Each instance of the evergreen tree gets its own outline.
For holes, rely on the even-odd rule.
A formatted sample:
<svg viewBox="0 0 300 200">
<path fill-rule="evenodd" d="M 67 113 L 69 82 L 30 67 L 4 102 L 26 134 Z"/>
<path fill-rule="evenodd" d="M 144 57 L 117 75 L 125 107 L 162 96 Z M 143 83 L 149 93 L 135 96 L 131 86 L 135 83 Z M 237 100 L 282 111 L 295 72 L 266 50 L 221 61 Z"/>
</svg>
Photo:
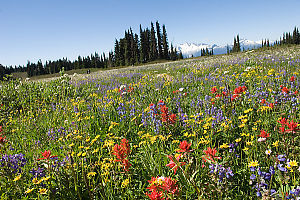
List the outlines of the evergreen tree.
<svg viewBox="0 0 300 200">
<path fill-rule="evenodd" d="M 239 33 L 237 36 L 237 52 L 240 52 L 241 51 L 239 37 Z"/>
<path fill-rule="evenodd" d="M 156 36 L 153 23 L 151 21 L 151 30 L 150 45 L 150 53 L 151 59 L 149 60 L 153 61 L 157 59 L 158 57 L 157 47 L 157 43 Z"/>
<path fill-rule="evenodd" d="M 146 54 L 146 59 L 147 57 L 146 62 L 152 61 L 151 60 L 151 41 L 150 37 L 151 39 L 151 34 L 149 29 L 147 27 L 145 33 L 145 38 Z"/>
<path fill-rule="evenodd" d="M 183 59 L 183 55 L 181 51 L 180 52 L 178 56 L 178 59 Z"/>
<path fill-rule="evenodd" d="M 143 31 L 141 25 L 140 26 L 140 62 L 144 63 L 145 62 L 147 61 L 146 56 L 147 58 L 146 46 L 145 35 L 145 31 Z"/>
<path fill-rule="evenodd" d="M 237 50 L 237 44 L 235 36 L 234 38 L 234 42 L 232 52 L 236 52 Z"/>
<path fill-rule="evenodd" d="M 123 39 L 120 39 L 119 46 L 119 60 L 120 66 L 125 66 L 125 55 L 126 43 L 125 38 L 121 38 Z"/>
<path fill-rule="evenodd" d="M 163 36 L 162 41 L 163 39 L 162 43 L 163 41 L 163 58 L 165 59 L 169 59 L 169 51 L 168 47 L 169 49 L 168 45 L 167 34 L 166 29 L 164 24 L 163 26 Z"/>
<path fill-rule="evenodd" d="M 120 49 L 118 40 L 116 38 L 115 42 L 114 53 L 115 62 L 115 66 L 120 66 Z"/>
<path fill-rule="evenodd" d="M 158 21 L 156 21 L 156 25 L 157 41 L 158 53 L 158 57 L 159 59 L 163 59 L 164 56 L 163 53 L 162 38 L 160 26 Z"/>
</svg>

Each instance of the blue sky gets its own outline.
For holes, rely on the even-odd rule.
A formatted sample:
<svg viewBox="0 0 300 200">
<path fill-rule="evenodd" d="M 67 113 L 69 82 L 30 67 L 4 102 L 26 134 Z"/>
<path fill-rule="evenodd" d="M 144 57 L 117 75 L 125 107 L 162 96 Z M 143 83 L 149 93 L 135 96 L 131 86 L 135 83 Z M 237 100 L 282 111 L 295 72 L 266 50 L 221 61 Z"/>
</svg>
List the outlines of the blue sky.
<svg viewBox="0 0 300 200">
<path fill-rule="evenodd" d="M 43 60 L 54 60 L 64 57 L 73 60 L 79 55 L 86 56 L 96 51 L 100 53 L 113 49 L 114 41 L 124 35 L 124 31 L 130 27 L 138 33 L 140 23 L 144 27 L 150 26 L 150 22 L 158 20 L 162 24 L 166 25 L 169 41 L 176 45 L 186 42 L 217 44 L 223 45 L 232 43 L 234 35 L 239 33 L 241 38 L 246 38 L 252 40 L 260 40 L 265 37 L 273 40 L 278 39 L 283 32 L 290 31 L 296 26 L 300 28 L 300 0 L 254 0 L 250 1 L 236 0 L 203 0 L 153 0 L 149 1 L 143 0 L 0 0 L 0 63 L 4 65 L 25 65 L 28 60 L 35 63 L 39 59 Z"/>
</svg>

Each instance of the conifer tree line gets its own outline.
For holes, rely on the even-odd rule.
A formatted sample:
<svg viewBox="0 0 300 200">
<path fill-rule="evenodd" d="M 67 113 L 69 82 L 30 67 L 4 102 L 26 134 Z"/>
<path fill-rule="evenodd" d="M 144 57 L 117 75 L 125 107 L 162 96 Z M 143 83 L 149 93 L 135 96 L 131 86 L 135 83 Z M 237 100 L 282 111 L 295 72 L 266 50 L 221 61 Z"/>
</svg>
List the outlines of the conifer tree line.
<svg viewBox="0 0 300 200">
<path fill-rule="evenodd" d="M 40 60 L 36 63 L 28 62 L 26 66 L 21 66 L 13 68 L 12 66 L 6 67 L 0 66 L 0 78 L 5 74 L 10 74 L 14 72 L 27 72 L 28 77 L 46 74 L 52 74 L 60 72 L 62 68 L 66 71 L 75 69 L 96 68 L 105 68 L 123 66 L 128 66 L 160 60 L 175 60 L 183 58 L 182 54 L 177 51 L 172 44 L 169 46 L 165 24 L 161 27 L 157 20 L 155 24 L 151 22 L 150 28 L 143 29 L 141 25 L 139 34 L 133 33 L 132 29 L 126 30 L 123 38 L 115 39 L 114 50 L 109 52 L 107 56 L 105 53 L 99 54 L 95 53 L 85 57 L 78 56 L 78 57 L 75 61 L 71 61 L 66 58 L 64 58 L 54 61 L 47 61 L 44 63 Z"/>
<path fill-rule="evenodd" d="M 201 56 L 209 56 L 213 55 L 213 47 L 211 51 L 208 50 L 208 48 L 203 49 L 205 48 L 201 49 Z"/>
<path fill-rule="evenodd" d="M 141 25 L 140 26 L 139 34 L 133 32 L 131 28 L 125 31 L 124 37 L 117 40 L 116 38 L 114 48 L 114 52 L 111 52 L 112 56 L 111 63 L 112 66 L 126 66 L 133 65 L 150 62 L 157 60 L 175 60 L 183 58 L 181 52 L 178 53 L 176 49 L 173 45 L 169 46 L 165 24 L 161 27 L 157 20 L 155 24 L 151 22 L 150 28 L 143 29 Z"/>
<path fill-rule="evenodd" d="M 299 29 L 296 27 L 295 27 L 292 33 L 289 32 L 283 33 L 282 39 L 280 36 L 280 40 L 275 42 L 275 44 L 279 45 L 292 44 L 296 44 L 296 45 L 300 44 L 300 36 Z"/>
</svg>

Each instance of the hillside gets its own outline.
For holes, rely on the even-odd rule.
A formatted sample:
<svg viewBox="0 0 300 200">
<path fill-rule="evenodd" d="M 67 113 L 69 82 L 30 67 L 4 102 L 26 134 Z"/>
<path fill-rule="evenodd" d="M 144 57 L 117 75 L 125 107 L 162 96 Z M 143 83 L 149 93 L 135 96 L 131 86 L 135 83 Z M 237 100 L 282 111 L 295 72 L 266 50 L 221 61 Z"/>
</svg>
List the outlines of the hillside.
<svg viewBox="0 0 300 200">
<path fill-rule="evenodd" d="M 5 199 L 152 199 L 295 199 L 300 197 L 299 178 L 300 152 L 299 146 L 300 100 L 300 45 L 261 49 L 227 55 L 219 55 L 162 63 L 93 72 L 89 74 L 66 75 L 37 81 L 26 81 L 12 80 L 0 83 L 0 196 Z"/>
</svg>

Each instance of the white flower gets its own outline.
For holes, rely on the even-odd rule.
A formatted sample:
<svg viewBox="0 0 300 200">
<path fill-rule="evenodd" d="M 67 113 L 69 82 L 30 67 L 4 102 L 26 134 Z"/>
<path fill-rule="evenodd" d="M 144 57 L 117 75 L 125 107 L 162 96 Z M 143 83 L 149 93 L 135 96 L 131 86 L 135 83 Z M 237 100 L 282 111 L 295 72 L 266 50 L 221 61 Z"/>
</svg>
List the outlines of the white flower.
<svg viewBox="0 0 300 200">
<path fill-rule="evenodd" d="M 273 152 L 269 149 L 265 151 L 266 155 L 269 155 Z"/>
<path fill-rule="evenodd" d="M 260 137 L 259 139 L 258 137 L 258 142 L 263 142 L 267 139 L 265 138 Z"/>
<path fill-rule="evenodd" d="M 179 90 L 181 93 L 184 89 L 185 88 L 179 88 Z"/>
<path fill-rule="evenodd" d="M 127 87 L 125 86 L 127 85 L 121 85 L 119 89 L 121 90 Z"/>
<path fill-rule="evenodd" d="M 230 72 L 228 71 L 224 71 L 224 75 Z"/>
</svg>

